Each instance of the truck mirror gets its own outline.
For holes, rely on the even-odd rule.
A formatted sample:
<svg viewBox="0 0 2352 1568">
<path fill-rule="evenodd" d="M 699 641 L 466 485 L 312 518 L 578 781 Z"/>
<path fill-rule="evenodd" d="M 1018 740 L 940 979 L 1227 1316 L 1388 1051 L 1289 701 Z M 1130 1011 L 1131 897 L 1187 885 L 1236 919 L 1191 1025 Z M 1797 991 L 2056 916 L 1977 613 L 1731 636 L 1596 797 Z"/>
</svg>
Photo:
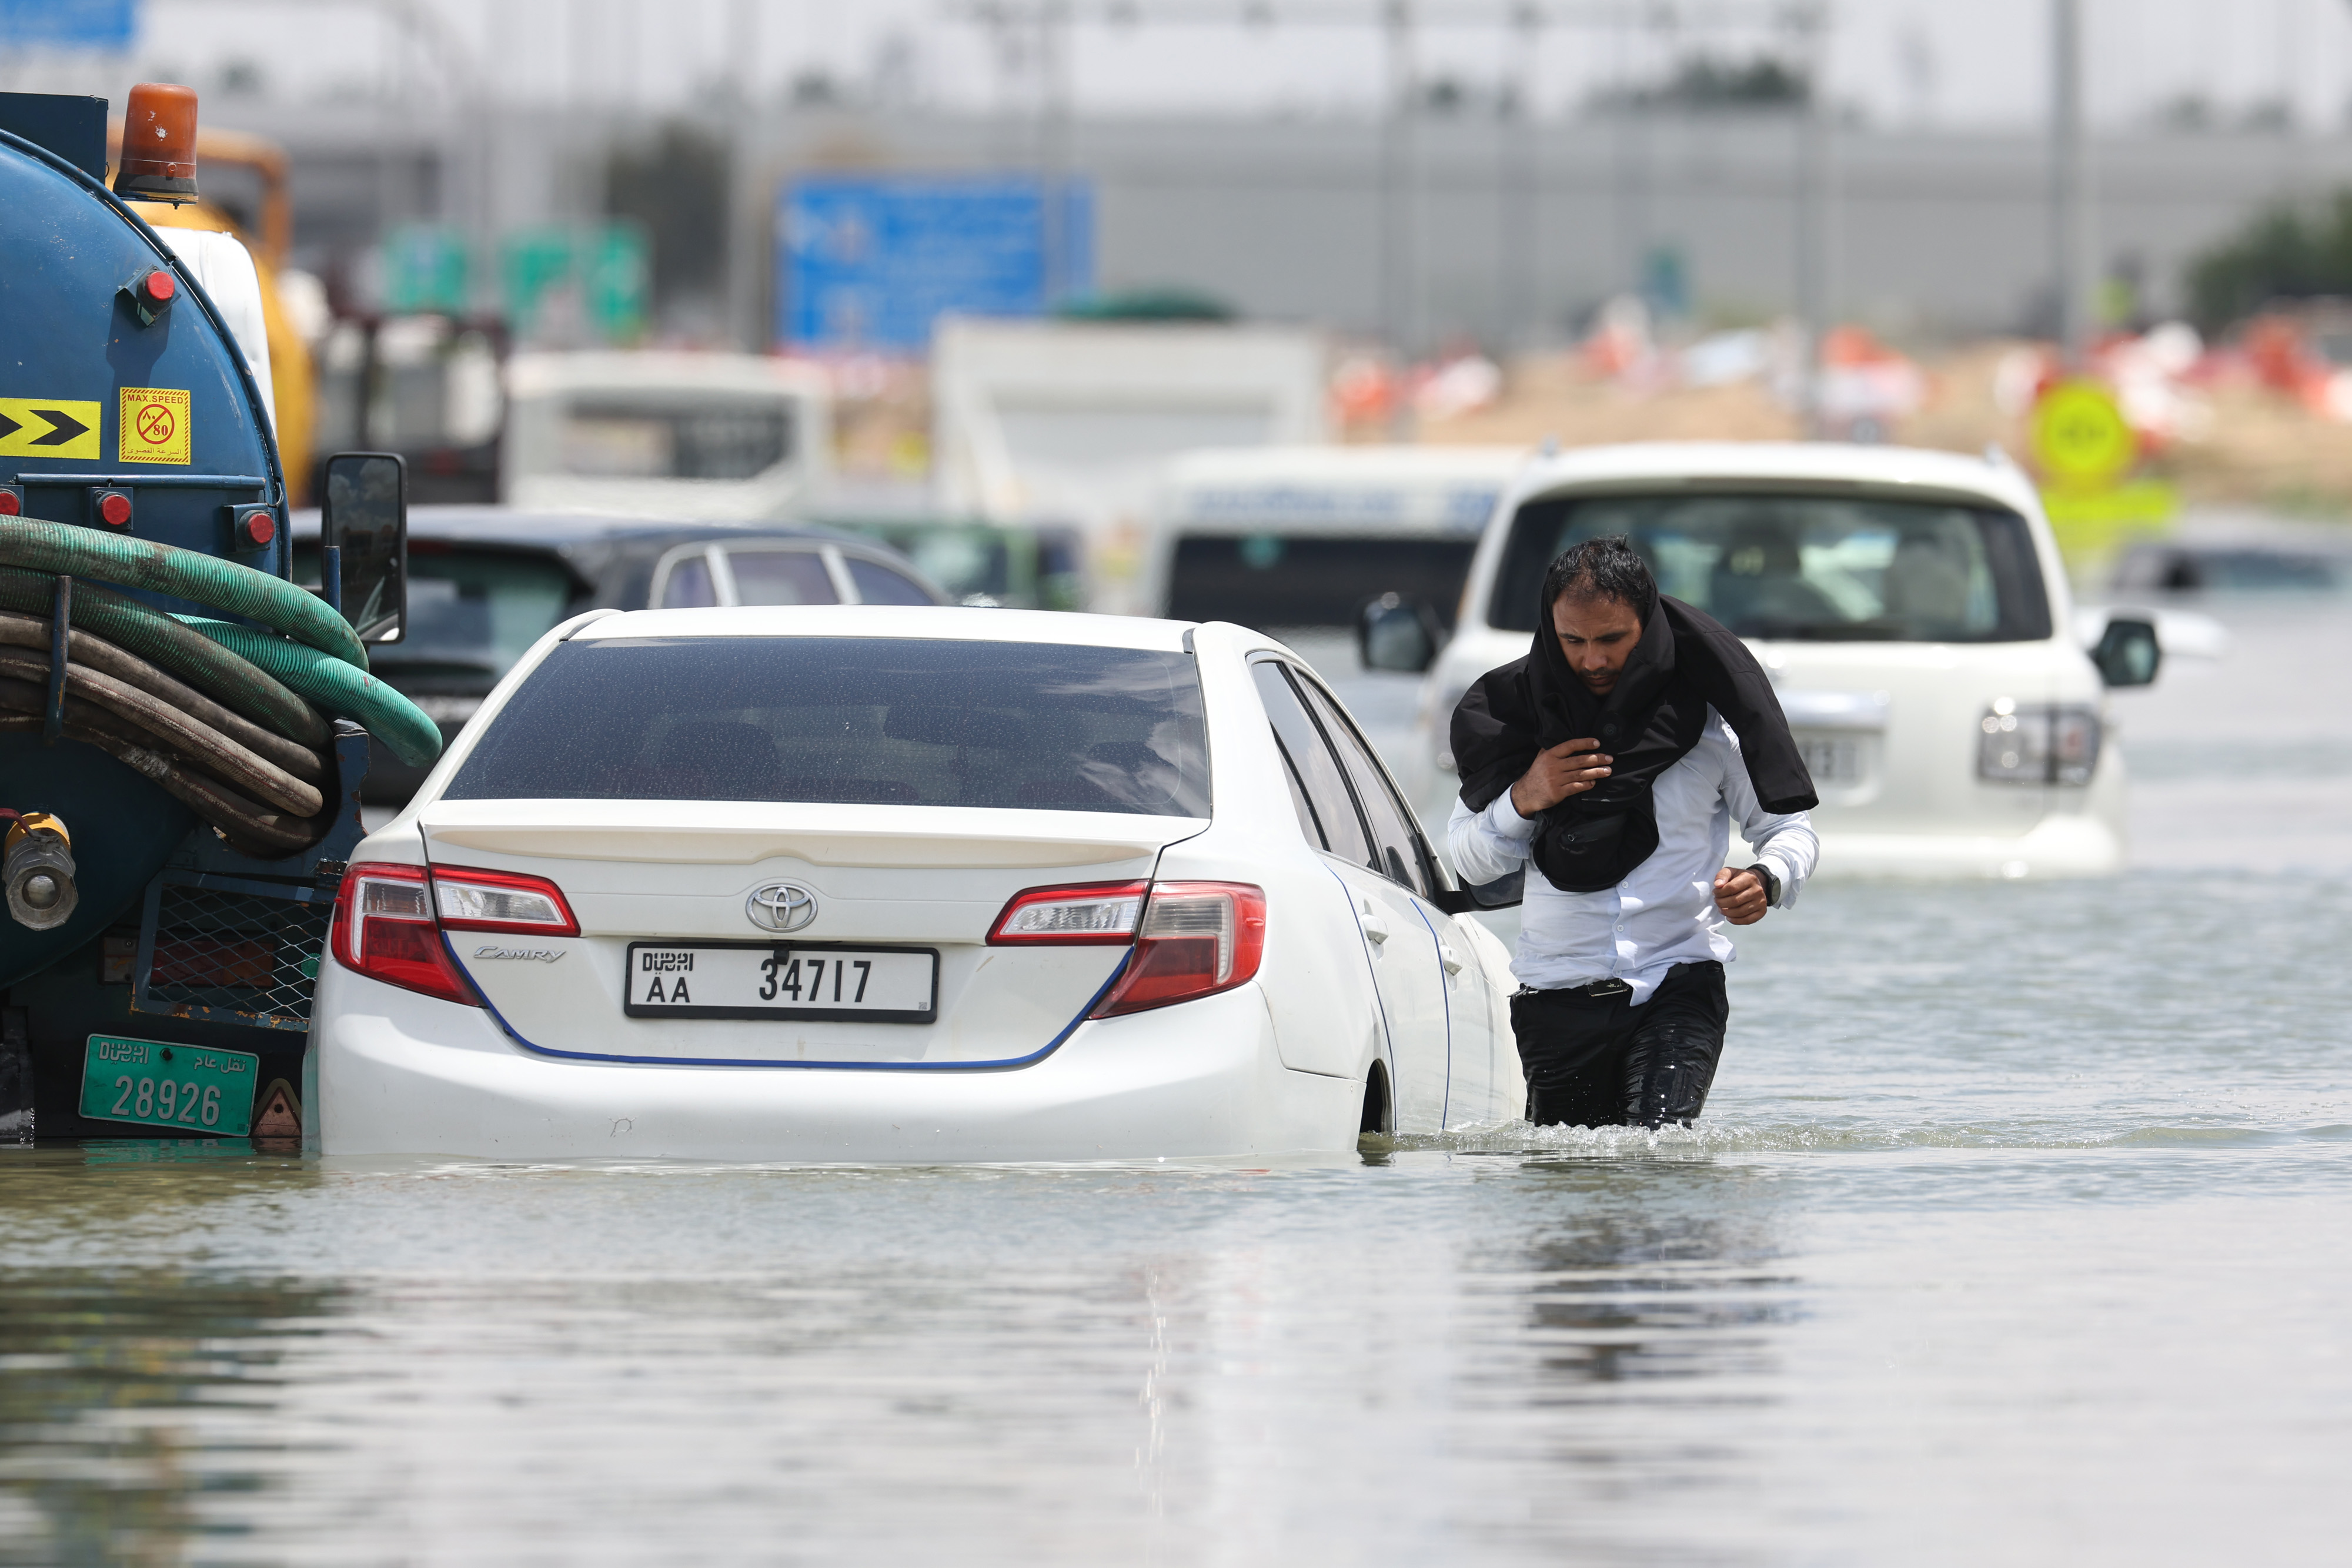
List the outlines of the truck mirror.
<svg viewBox="0 0 2352 1568">
<path fill-rule="evenodd" d="M 321 506 L 321 590 L 364 643 L 395 643 L 403 639 L 405 618 L 405 465 L 400 455 L 377 453 L 342 453 L 327 459 Z"/>
<path fill-rule="evenodd" d="M 2155 682 L 2161 662 L 2161 651 L 2155 625 L 2146 619 L 2120 616 L 2110 619 L 2091 655 L 2106 685 L 2113 687 L 2147 685 Z"/>
<path fill-rule="evenodd" d="M 1443 637 L 1434 612 L 1425 602 L 1390 591 L 1364 604 L 1359 612 L 1358 636 L 1360 655 L 1364 668 L 1412 674 L 1424 673 L 1433 662 Z"/>
</svg>

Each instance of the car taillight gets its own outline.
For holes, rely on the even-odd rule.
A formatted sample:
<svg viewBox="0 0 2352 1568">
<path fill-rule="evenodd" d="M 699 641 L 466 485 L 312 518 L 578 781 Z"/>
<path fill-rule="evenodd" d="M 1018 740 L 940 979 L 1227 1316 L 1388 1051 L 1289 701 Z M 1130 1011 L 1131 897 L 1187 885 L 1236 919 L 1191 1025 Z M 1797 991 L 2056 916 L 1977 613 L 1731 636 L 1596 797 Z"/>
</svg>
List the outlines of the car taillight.
<svg viewBox="0 0 2352 1568">
<path fill-rule="evenodd" d="M 479 1007 L 480 997 L 451 958 L 442 935 L 445 929 L 577 936 L 579 925 L 559 887 L 543 878 L 461 867 L 431 869 L 392 863 L 365 862 L 347 869 L 338 892 L 332 946 L 337 960 L 358 973 L 444 1000 Z"/>
<path fill-rule="evenodd" d="M 1023 891 L 1008 902 L 985 938 L 989 945 L 1081 945 L 1128 946 L 1135 937 L 1138 919 L 1150 884 L 1143 882 L 1044 887 Z"/>
<path fill-rule="evenodd" d="M 580 927 L 559 887 L 544 878 L 470 868 L 436 866 L 430 873 L 440 925 L 444 929 L 576 936 Z"/>
<path fill-rule="evenodd" d="M 1253 979 L 1261 963 L 1265 930 L 1265 899 L 1262 890 L 1255 885 L 1205 882 L 1168 882 L 1150 884 L 1134 949 L 1113 986 L 1089 1015 L 1098 1019 L 1141 1011 L 1230 989 Z"/>
<path fill-rule="evenodd" d="M 2103 735 L 2098 711 L 2087 706 L 2019 704 L 2001 698 L 1981 718 L 1978 774 L 1986 781 L 2033 785 L 2084 785 L 2095 772 Z"/>
</svg>

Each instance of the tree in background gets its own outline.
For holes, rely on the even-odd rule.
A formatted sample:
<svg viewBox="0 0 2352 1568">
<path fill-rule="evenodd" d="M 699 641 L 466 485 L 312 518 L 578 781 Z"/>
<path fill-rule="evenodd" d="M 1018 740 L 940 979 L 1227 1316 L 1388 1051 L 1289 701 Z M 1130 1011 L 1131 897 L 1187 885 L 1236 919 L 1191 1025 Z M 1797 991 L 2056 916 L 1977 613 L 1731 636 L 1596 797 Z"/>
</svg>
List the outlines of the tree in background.
<svg viewBox="0 0 2352 1568">
<path fill-rule="evenodd" d="M 2278 300 L 2352 295 L 2352 191 L 2343 191 L 2315 209 L 2283 203 L 2259 214 L 2236 235 L 2200 255 L 2189 265 L 2188 278 L 2191 309 L 2200 326 L 2211 334 Z"/>
</svg>

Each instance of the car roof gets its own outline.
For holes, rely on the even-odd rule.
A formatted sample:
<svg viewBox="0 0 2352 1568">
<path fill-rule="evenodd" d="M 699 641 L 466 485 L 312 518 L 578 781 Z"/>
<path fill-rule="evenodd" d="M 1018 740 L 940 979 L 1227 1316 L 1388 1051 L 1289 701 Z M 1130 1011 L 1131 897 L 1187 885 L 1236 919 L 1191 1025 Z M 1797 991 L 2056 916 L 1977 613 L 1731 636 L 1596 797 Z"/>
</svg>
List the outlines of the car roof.
<svg viewBox="0 0 2352 1568">
<path fill-rule="evenodd" d="M 435 505 L 412 507 L 407 513 L 409 538 L 469 544 L 559 549 L 591 543 L 707 539 L 790 539 L 872 546 L 871 540 L 835 528 L 782 523 L 666 519 L 549 510 L 527 510 L 498 506 Z M 314 507 L 294 512 L 290 529 L 297 539 L 316 538 L 320 530 L 320 512 Z"/>
<path fill-rule="evenodd" d="M 992 608 L 877 606 L 803 606 L 657 610 L 621 612 L 601 617 L 573 632 L 572 641 L 666 637 L 829 636 L 1036 643 L 1182 653 L 1195 623 L 1136 617 Z"/>
<path fill-rule="evenodd" d="M 1824 442 L 1654 442 L 1574 448 L 1532 461 L 1514 490 L 1519 501 L 1576 490 L 1751 482 L 1850 486 L 1886 494 L 1934 494 L 1974 498 L 2023 511 L 2035 506 L 2032 486 L 2021 471 L 2004 455 L 1990 450 L 1982 456 L 1897 446 Z"/>
</svg>

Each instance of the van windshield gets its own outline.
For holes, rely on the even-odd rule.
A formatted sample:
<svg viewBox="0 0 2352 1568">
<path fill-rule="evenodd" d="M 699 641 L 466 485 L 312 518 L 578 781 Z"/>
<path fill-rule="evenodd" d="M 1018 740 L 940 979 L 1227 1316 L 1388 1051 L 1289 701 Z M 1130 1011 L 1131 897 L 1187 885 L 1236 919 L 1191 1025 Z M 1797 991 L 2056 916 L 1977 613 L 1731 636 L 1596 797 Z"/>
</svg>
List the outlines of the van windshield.
<svg viewBox="0 0 2352 1568">
<path fill-rule="evenodd" d="M 1206 741 L 1197 668 L 1189 653 L 970 640 L 790 637 L 614 638 L 559 645 L 508 700 L 446 791 L 449 800 L 578 799 L 871 803 L 1100 811 L 1205 818 L 1211 813 Z"/>
<path fill-rule="evenodd" d="M 1670 495 L 1603 495 L 1534 502 L 1521 507 L 1513 521 L 1487 613 L 1491 624 L 1504 630 L 1534 631 L 1544 571 L 1561 550 L 1590 538 L 1623 534 L 1651 567 L 1662 591 L 1706 612 L 1739 635 L 1767 639 L 1920 642 L 2006 642 L 2043 640 L 2053 632 L 2048 599 L 2025 519 L 2009 511 L 1947 503 L 1780 493 L 1684 493 Z"/>
</svg>

